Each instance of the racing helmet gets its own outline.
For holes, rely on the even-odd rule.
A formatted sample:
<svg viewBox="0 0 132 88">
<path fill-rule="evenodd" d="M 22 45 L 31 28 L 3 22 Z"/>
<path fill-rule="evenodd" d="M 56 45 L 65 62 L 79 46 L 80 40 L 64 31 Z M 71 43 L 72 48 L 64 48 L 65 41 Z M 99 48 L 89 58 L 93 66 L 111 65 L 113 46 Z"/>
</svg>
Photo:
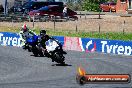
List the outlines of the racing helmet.
<svg viewBox="0 0 132 88">
<path fill-rule="evenodd" d="M 41 30 L 40 33 L 40 35 L 46 35 L 46 31 L 45 30 Z"/>
<path fill-rule="evenodd" d="M 23 32 L 27 31 L 27 25 L 25 23 L 22 27 L 22 31 L 25 31 Z"/>
<path fill-rule="evenodd" d="M 50 39 L 51 38 L 47 35 L 45 35 L 41 38 L 46 41 Z"/>
</svg>

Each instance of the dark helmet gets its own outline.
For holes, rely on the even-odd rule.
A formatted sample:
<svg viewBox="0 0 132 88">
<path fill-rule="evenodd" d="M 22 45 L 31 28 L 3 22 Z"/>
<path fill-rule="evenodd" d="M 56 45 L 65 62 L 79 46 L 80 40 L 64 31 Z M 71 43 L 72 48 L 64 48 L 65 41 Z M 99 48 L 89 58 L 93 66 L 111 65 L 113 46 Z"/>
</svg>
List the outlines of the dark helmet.
<svg viewBox="0 0 132 88">
<path fill-rule="evenodd" d="M 45 39 L 46 41 L 49 40 L 50 37 L 47 35 L 45 35 Z"/>
<path fill-rule="evenodd" d="M 45 30 L 41 30 L 40 33 L 40 35 L 46 35 L 46 31 Z"/>
</svg>

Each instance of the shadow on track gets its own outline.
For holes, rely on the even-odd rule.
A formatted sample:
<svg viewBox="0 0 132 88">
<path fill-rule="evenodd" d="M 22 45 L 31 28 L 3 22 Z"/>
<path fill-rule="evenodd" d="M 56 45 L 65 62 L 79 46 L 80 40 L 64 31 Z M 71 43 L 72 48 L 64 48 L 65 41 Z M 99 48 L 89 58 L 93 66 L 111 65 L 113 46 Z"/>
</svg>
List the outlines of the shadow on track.
<svg viewBox="0 0 132 88">
<path fill-rule="evenodd" d="M 65 64 L 52 64 L 52 66 L 71 66 L 73 65 Z"/>
<path fill-rule="evenodd" d="M 45 57 L 49 58 L 46 56 L 41 56 L 37 55 L 39 56 L 31 55 L 29 56 L 38 57 Z"/>
</svg>

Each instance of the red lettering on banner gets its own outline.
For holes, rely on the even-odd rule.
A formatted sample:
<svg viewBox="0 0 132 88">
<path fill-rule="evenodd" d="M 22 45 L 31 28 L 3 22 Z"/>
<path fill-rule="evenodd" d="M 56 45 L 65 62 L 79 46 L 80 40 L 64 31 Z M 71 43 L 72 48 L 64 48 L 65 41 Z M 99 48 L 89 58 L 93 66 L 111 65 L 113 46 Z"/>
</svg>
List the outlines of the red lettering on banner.
<svg viewBox="0 0 132 88">
<path fill-rule="evenodd" d="M 65 37 L 64 40 L 64 48 L 65 50 L 69 50 L 82 51 L 80 46 L 79 39 L 78 37 Z"/>
<path fill-rule="evenodd" d="M 96 50 L 96 43 L 94 41 L 94 48 L 90 51 L 93 52 Z"/>
</svg>

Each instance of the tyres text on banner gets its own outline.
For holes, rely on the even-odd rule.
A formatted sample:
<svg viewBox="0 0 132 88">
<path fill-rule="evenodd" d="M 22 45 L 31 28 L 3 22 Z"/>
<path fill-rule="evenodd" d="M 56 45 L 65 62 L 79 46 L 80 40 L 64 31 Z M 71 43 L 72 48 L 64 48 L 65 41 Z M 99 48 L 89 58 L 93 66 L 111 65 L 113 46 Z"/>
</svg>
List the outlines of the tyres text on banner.
<svg viewBox="0 0 132 88">
<path fill-rule="evenodd" d="M 99 39 L 85 38 L 81 38 L 81 41 L 79 41 L 83 44 L 81 46 L 83 51 L 90 50 L 92 50 L 96 48 L 96 50 L 97 52 L 108 53 L 116 54 L 121 55 L 132 55 L 132 41 L 127 41 L 113 40 L 107 40 Z"/>
<path fill-rule="evenodd" d="M 0 32 L 0 45 L 9 46 L 14 46 L 21 47 L 21 41 L 20 36 L 16 33 L 4 32 Z"/>
</svg>

